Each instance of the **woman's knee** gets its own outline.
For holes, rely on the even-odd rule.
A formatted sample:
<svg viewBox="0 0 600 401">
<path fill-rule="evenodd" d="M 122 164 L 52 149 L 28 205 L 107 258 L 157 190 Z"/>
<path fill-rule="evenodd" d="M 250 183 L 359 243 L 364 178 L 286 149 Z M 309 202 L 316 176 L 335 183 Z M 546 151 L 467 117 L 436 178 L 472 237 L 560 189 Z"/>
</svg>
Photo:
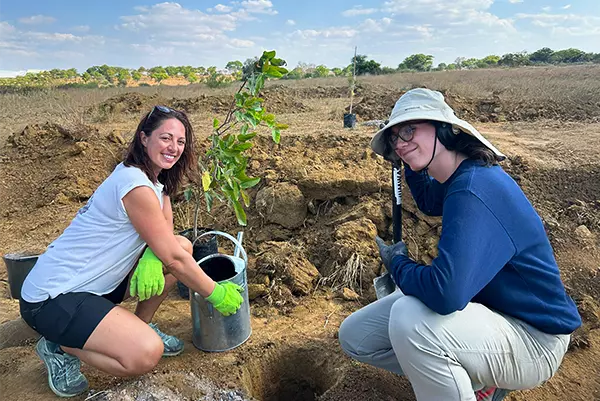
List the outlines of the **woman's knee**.
<svg viewBox="0 0 600 401">
<path fill-rule="evenodd" d="M 128 350 L 127 354 L 123 355 L 118 359 L 130 376 L 135 376 L 147 373 L 154 369 L 158 364 L 164 351 L 164 346 L 161 339 L 157 335 L 152 337 L 139 341 L 135 349 Z"/>
<path fill-rule="evenodd" d="M 417 298 L 412 296 L 406 296 L 397 300 L 391 308 L 389 328 L 389 332 L 390 338 L 398 340 L 410 341 L 414 336 L 422 336 L 422 332 L 421 327 L 428 324 L 434 314 L 430 309 Z"/>
<path fill-rule="evenodd" d="M 338 333 L 338 340 L 342 349 L 350 356 L 355 357 L 358 353 L 358 345 L 359 341 L 357 337 L 358 328 L 359 320 L 356 313 L 354 313 L 347 317 L 342 323 L 339 328 Z"/>
</svg>

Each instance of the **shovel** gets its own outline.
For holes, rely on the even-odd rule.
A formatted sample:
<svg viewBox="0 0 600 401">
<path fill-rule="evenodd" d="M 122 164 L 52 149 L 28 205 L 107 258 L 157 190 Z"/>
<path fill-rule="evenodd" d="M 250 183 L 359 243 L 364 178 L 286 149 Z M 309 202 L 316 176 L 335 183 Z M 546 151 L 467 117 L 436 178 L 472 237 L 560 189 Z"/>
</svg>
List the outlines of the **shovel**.
<svg viewBox="0 0 600 401">
<path fill-rule="evenodd" d="M 393 230 L 393 239 L 394 243 L 401 241 L 402 237 L 402 212 L 401 208 L 402 202 L 401 175 L 401 165 L 395 163 L 392 170 L 393 194 L 392 214 Z M 374 279 L 374 286 L 377 298 L 380 299 L 394 292 L 397 288 L 389 272 L 386 271 L 385 273 L 379 276 Z"/>
</svg>

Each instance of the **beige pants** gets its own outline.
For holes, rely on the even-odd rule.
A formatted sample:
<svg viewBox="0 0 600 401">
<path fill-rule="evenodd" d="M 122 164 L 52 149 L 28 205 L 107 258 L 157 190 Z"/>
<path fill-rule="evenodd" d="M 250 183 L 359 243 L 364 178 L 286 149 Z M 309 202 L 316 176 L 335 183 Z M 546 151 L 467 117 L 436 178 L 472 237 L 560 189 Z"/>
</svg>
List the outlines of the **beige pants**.
<svg viewBox="0 0 600 401">
<path fill-rule="evenodd" d="M 445 316 L 435 313 L 416 298 L 396 292 L 361 309 L 349 316 L 342 324 L 339 331 L 339 340 L 344 351 L 354 359 L 400 374 L 408 376 L 418 401 L 475 401 L 474 391 L 490 386 L 511 390 L 533 388 L 545 382 L 556 372 L 568 347 L 570 336 L 546 334 L 519 320 L 496 312 L 478 303 L 469 303 L 465 309 Z"/>
</svg>

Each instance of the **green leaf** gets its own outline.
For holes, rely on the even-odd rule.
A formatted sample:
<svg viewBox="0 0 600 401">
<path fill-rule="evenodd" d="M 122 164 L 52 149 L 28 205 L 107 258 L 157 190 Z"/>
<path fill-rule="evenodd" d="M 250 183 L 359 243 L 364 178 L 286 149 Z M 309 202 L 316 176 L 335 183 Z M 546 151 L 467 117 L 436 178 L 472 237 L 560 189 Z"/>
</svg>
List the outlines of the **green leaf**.
<svg viewBox="0 0 600 401">
<path fill-rule="evenodd" d="M 268 113 L 270 114 L 265 114 L 263 117 L 263 121 L 270 125 L 271 124 L 275 123 L 275 118 L 276 118 L 274 114 Z"/>
<path fill-rule="evenodd" d="M 270 60 L 271 64 L 277 66 L 281 66 L 286 65 L 286 61 L 282 59 L 278 58 L 274 58 Z"/>
<path fill-rule="evenodd" d="M 213 203 L 213 199 L 214 199 L 210 192 L 204 192 L 205 199 L 207 207 L 207 211 L 210 213 Z"/>
<path fill-rule="evenodd" d="M 263 88 L 264 84 L 265 75 L 263 74 L 259 74 L 261 75 L 257 76 L 255 86 L 253 92 L 252 92 L 255 96 L 259 94 L 260 90 Z"/>
<path fill-rule="evenodd" d="M 193 195 L 193 188 L 191 187 L 189 187 L 185 189 L 183 193 L 186 201 L 190 201 L 192 199 Z"/>
<path fill-rule="evenodd" d="M 263 71 L 267 76 L 276 78 L 280 78 L 284 75 L 282 73 L 278 71 L 277 67 L 273 67 L 271 66 L 267 68 L 263 68 Z"/>
<path fill-rule="evenodd" d="M 247 222 L 247 217 L 242 205 L 239 201 L 235 200 L 232 201 L 232 202 L 238 223 L 243 226 L 246 226 Z"/>
<path fill-rule="evenodd" d="M 240 193 L 240 187 L 238 182 L 236 181 L 232 181 L 233 199 L 237 201 L 238 199 L 239 201 Z"/>
<path fill-rule="evenodd" d="M 245 206 L 248 207 L 250 206 L 250 200 L 248 194 L 243 190 L 244 189 L 240 190 L 240 193 Z"/>
<path fill-rule="evenodd" d="M 213 128 L 216 129 L 218 128 L 220 124 L 218 119 L 216 118 L 214 118 L 213 123 Z"/>
<path fill-rule="evenodd" d="M 251 132 L 253 133 L 246 134 L 242 134 L 238 135 L 238 140 L 239 142 L 243 142 L 251 139 L 255 137 L 258 134 L 255 132 Z"/>
<path fill-rule="evenodd" d="M 242 182 L 239 186 L 243 189 L 247 189 L 251 188 L 255 186 L 260 182 L 260 178 L 253 178 Z"/>
<path fill-rule="evenodd" d="M 272 137 L 274 142 L 278 144 L 279 144 L 280 140 L 280 133 L 279 129 L 275 128 L 276 129 L 272 129 Z"/>
<path fill-rule="evenodd" d="M 290 125 L 286 124 L 277 123 L 275 126 L 275 128 L 280 129 L 280 130 L 282 129 L 286 129 L 290 127 L 288 126 Z"/>
<path fill-rule="evenodd" d="M 270 51 L 264 51 L 262 57 L 260 58 L 271 60 L 276 56 L 276 51 L 274 50 Z"/>
<path fill-rule="evenodd" d="M 241 135 L 246 135 L 248 131 L 249 127 L 248 128 L 248 124 L 243 124 L 240 130 Z M 239 137 L 238 135 L 238 139 L 239 141 Z"/>
<path fill-rule="evenodd" d="M 253 147 L 253 143 L 249 143 L 245 142 L 247 143 L 239 143 L 233 146 L 232 149 L 232 150 L 239 151 L 241 152 L 249 149 Z"/>
</svg>

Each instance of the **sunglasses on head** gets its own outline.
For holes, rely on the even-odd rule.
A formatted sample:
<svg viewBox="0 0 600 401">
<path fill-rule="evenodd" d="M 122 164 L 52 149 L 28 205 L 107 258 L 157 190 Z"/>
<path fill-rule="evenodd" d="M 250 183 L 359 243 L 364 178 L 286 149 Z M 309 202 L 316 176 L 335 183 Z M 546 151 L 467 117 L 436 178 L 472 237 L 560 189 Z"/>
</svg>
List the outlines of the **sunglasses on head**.
<svg viewBox="0 0 600 401">
<path fill-rule="evenodd" d="M 166 114 L 174 112 L 173 113 L 179 112 L 166 106 L 160 105 L 155 105 L 152 109 L 150 113 L 148 115 L 147 120 L 150 119 L 150 118 L 155 111 L 158 110 L 158 111 Z"/>
</svg>

